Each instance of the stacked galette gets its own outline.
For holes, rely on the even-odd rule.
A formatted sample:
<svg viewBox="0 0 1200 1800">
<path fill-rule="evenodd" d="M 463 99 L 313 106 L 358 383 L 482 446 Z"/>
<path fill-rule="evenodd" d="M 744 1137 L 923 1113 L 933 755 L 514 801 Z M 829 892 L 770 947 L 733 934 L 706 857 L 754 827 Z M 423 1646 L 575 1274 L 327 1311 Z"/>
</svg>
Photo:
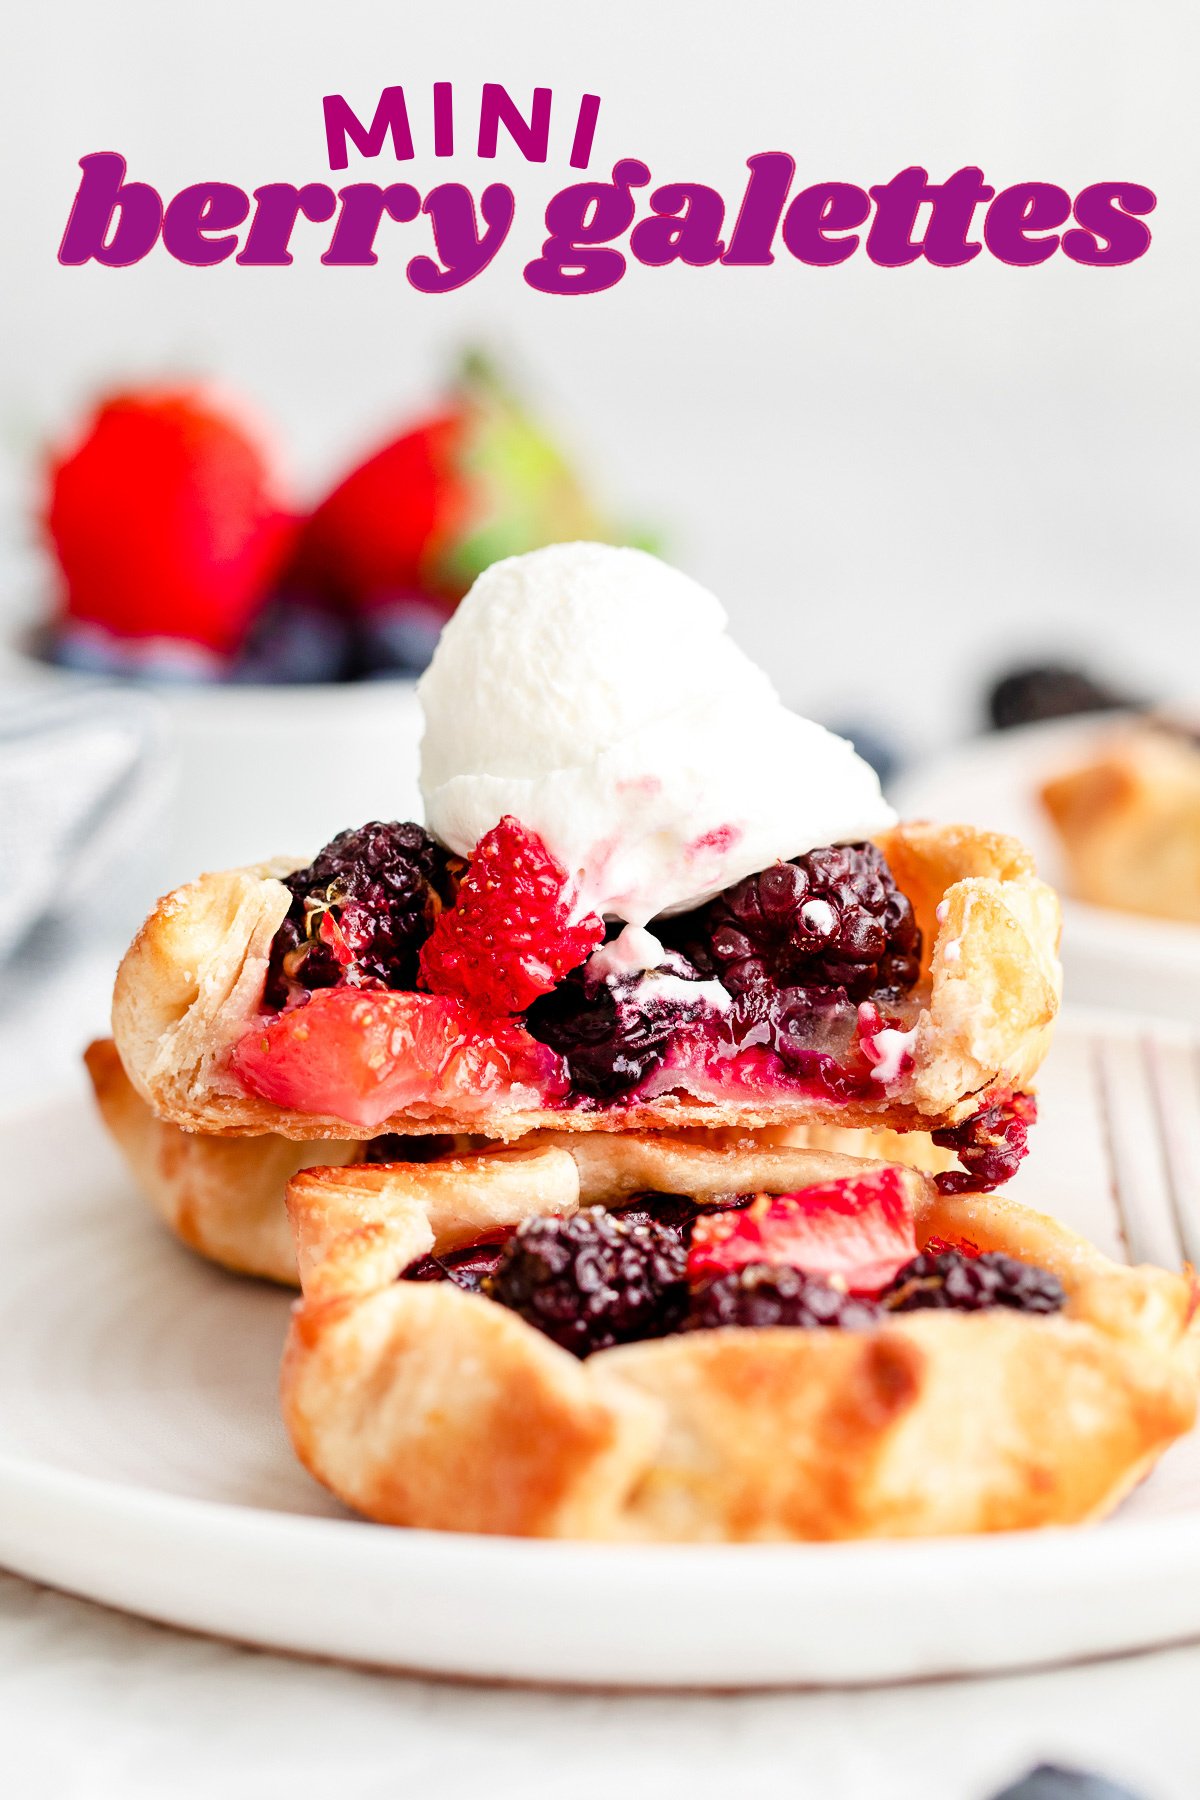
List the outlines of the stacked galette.
<svg viewBox="0 0 1200 1800">
<path fill-rule="evenodd" d="M 1035 1110 L 1030 1091 L 1059 1005 L 1058 904 L 1012 839 L 917 823 L 771 865 L 694 908 L 631 928 L 584 910 L 571 877 L 536 835 L 508 816 L 459 859 L 413 823 L 375 823 L 339 834 L 313 862 L 208 875 L 160 901 L 120 966 L 114 1004 L 114 1044 L 93 1045 L 88 1062 L 104 1115 L 155 1206 L 189 1244 L 229 1266 L 284 1281 L 303 1281 L 283 1373 L 285 1414 L 296 1448 L 313 1473 L 359 1511 L 394 1524 L 541 1535 L 662 1538 L 814 1538 L 992 1529 L 1089 1518 L 1112 1506 L 1195 1414 L 1192 1287 L 1181 1275 L 1116 1268 L 1053 1222 L 994 1197 L 1020 1160 Z"/>
</svg>

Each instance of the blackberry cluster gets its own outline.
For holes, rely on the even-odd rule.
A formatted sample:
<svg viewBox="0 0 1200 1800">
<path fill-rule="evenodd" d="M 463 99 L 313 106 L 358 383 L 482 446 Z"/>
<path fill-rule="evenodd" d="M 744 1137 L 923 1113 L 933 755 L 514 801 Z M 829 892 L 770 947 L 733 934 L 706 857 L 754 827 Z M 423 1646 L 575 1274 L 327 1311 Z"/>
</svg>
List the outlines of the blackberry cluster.
<svg viewBox="0 0 1200 1800">
<path fill-rule="evenodd" d="M 1027 1153 L 1028 1130 L 1037 1120 L 1037 1105 L 1033 1095 L 1018 1093 L 992 1103 L 958 1125 L 937 1130 L 931 1134 L 934 1143 L 955 1152 L 964 1168 L 939 1174 L 935 1179 L 939 1191 L 945 1195 L 991 1191 L 1010 1179 Z"/>
<path fill-rule="evenodd" d="M 273 940 L 266 991 L 267 1003 L 279 1007 L 298 994 L 334 985 L 377 986 L 406 990 L 415 987 L 418 955 L 441 908 L 452 903 L 459 864 L 417 824 L 377 821 L 338 834 L 309 865 L 284 879 L 293 901 Z"/>
<path fill-rule="evenodd" d="M 593 1207 L 566 1219 L 544 1217 L 528 1220 L 502 1243 L 484 1244 L 440 1257 L 426 1256 L 405 1271 L 406 1280 L 449 1280 L 507 1306 L 579 1358 L 612 1346 L 687 1331 L 726 1327 L 866 1330 L 893 1314 L 925 1309 L 972 1311 L 1001 1307 L 1033 1314 L 1057 1313 L 1066 1302 L 1063 1287 L 1051 1273 L 997 1252 L 970 1257 L 959 1251 L 924 1252 L 905 1265 L 877 1298 L 851 1295 L 824 1278 L 792 1266 L 758 1263 L 713 1276 L 690 1290 L 687 1278 L 687 1249 L 696 1218 L 711 1207 L 689 1196 L 651 1193 L 633 1196 L 618 1212 Z M 714 1204 L 724 1211 L 746 1205 L 754 1196 L 722 1196 Z"/>
<path fill-rule="evenodd" d="M 509 1240 L 483 1290 L 580 1358 L 617 1344 L 663 1336 L 679 1328 L 687 1312 L 686 1246 L 681 1233 L 655 1221 L 635 1222 L 619 1218 L 601 1208 L 589 1208 L 567 1219 L 537 1218 L 526 1221 Z"/>
<path fill-rule="evenodd" d="M 469 1292 L 479 1292 L 494 1273 L 504 1252 L 505 1243 L 490 1243 L 471 1246 L 438 1256 L 430 1255 L 420 1258 L 403 1271 L 401 1280 L 422 1282 L 447 1280 Z"/>
<path fill-rule="evenodd" d="M 713 1278 L 694 1291 L 684 1329 L 700 1330 L 731 1326 L 747 1328 L 788 1327 L 807 1329 L 825 1327 L 859 1330 L 869 1328 L 879 1320 L 879 1308 L 871 1300 L 848 1295 L 823 1278 L 791 1267 L 766 1264 L 752 1264 Z"/>
<path fill-rule="evenodd" d="M 921 938 L 909 901 L 896 886 L 884 857 L 872 843 L 818 848 L 788 863 L 779 863 L 728 888 L 694 917 L 686 947 L 736 995 L 765 989 L 841 989 L 851 1000 L 894 999 L 908 992 L 919 977 Z"/>
<path fill-rule="evenodd" d="M 633 1090 L 662 1059 L 675 1031 L 704 1012 L 704 1001 L 643 1000 L 637 996 L 639 984 L 635 978 L 598 982 L 588 976 L 585 967 L 573 971 L 550 992 L 536 999 L 523 1018 L 532 1036 L 556 1051 L 566 1061 L 573 1088 L 580 1094 L 608 1103 Z M 672 956 L 669 971 L 686 979 L 699 979 L 697 970 L 681 956 Z"/>
<path fill-rule="evenodd" d="M 902 1268 L 881 1297 L 882 1306 L 893 1312 L 933 1309 L 975 1311 L 998 1307 L 1036 1314 L 1051 1314 L 1063 1309 L 1066 1297 L 1062 1285 L 1052 1273 L 1003 1254 L 989 1252 L 971 1258 L 956 1250 L 922 1253 Z"/>
</svg>

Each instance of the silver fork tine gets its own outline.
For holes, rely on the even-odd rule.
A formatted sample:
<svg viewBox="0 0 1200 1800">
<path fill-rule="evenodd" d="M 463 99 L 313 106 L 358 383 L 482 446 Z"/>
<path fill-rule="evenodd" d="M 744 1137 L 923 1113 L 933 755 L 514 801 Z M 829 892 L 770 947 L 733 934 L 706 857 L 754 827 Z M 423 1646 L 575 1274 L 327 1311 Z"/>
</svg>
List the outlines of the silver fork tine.
<svg viewBox="0 0 1200 1800">
<path fill-rule="evenodd" d="M 1146 1038 L 1144 1052 L 1155 1102 L 1178 1233 L 1185 1259 L 1200 1268 L 1200 1065 L 1196 1045 L 1169 1042 L 1162 1038 Z"/>
<path fill-rule="evenodd" d="M 1130 1263 L 1150 1262 L 1166 1268 L 1178 1268 L 1184 1260 L 1177 1227 L 1158 1102 L 1150 1065 L 1139 1038 L 1112 1033 L 1099 1038 L 1097 1071 L 1107 1136 L 1114 1197 Z"/>
</svg>

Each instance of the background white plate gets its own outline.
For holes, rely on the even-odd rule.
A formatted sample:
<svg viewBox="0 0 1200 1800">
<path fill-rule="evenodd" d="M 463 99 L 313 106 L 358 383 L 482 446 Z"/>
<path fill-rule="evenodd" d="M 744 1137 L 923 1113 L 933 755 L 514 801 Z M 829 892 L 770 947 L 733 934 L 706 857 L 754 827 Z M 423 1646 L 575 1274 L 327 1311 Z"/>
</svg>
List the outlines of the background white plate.
<svg viewBox="0 0 1200 1800">
<path fill-rule="evenodd" d="M 142 1209 L 81 1094 L 0 1124 L 0 1320 L 0 1561 L 22 1573 L 167 1622 L 294 1651 L 446 1673 L 567 1683 L 734 1686 L 860 1681 L 990 1669 L 1111 1652 L 1200 1635 L 1200 1439 L 1179 1445 L 1113 1521 L 1099 1528 L 924 1543 L 659 1549 L 530 1543 L 382 1529 L 350 1519 L 294 1463 L 275 1409 L 276 1370 L 289 1299 L 280 1292 L 218 1273 L 177 1246 Z M 1093 1070 L 1093 1025 L 1063 1028 L 1041 1084 L 1044 1120 L 1016 1191 L 1058 1210 L 1118 1256 L 1122 1242 L 1109 1191 Z"/>
<path fill-rule="evenodd" d="M 968 742 L 902 776 L 890 795 L 903 817 L 929 816 L 1014 833 L 1034 850 L 1040 873 L 1064 895 L 1063 956 L 1068 1000 L 1077 1005 L 1126 1008 L 1187 1021 L 1200 1020 L 1200 928 L 1126 914 L 1072 900 L 1067 891 L 1066 872 L 1056 839 L 1037 797 L 1042 780 L 1080 760 L 1109 734 L 1125 715 L 1103 714 L 1011 730 Z"/>
</svg>

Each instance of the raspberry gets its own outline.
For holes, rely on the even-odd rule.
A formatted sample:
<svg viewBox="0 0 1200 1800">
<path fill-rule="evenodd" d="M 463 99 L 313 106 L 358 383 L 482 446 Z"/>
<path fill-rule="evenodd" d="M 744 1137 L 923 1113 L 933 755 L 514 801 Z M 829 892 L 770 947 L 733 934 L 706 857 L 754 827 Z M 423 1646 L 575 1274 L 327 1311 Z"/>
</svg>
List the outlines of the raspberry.
<svg viewBox="0 0 1200 1800">
<path fill-rule="evenodd" d="M 580 1358 L 615 1344 L 662 1336 L 678 1328 L 687 1312 L 686 1251 L 680 1234 L 656 1222 L 629 1222 L 596 1207 L 567 1218 L 534 1218 L 523 1223 L 508 1242 L 494 1274 L 484 1284 L 485 1293 L 511 1309 Z"/>
<path fill-rule="evenodd" d="M 585 959 L 603 938 L 603 924 L 595 914 L 572 920 L 569 876 L 537 836 L 508 815 L 476 845 L 454 905 L 439 917 L 421 952 L 419 974 L 422 985 L 434 993 L 467 1000 L 491 1015 L 522 1012 Z"/>
<path fill-rule="evenodd" d="M 934 1131 L 931 1135 L 935 1145 L 953 1150 L 964 1166 L 962 1170 L 944 1172 L 935 1177 L 938 1190 L 945 1195 L 991 1191 L 1010 1179 L 1027 1153 L 1028 1130 L 1037 1120 L 1037 1103 L 1032 1095 L 1017 1093 L 993 1103 L 958 1125 Z"/>
<path fill-rule="evenodd" d="M 872 843 L 818 848 L 788 863 L 779 863 L 736 884 L 712 901 L 692 923 L 714 971 L 731 992 L 742 994 L 765 988 L 840 988 L 853 999 L 896 998 L 910 990 L 919 976 L 921 940 L 909 900 L 897 889 L 883 855 Z M 674 939 L 690 950 L 692 941 Z"/>
<path fill-rule="evenodd" d="M 701 1330 L 730 1326 L 754 1328 L 777 1327 L 866 1329 L 878 1322 L 879 1310 L 873 1301 L 847 1294 L 822 1278 L 786 1265 L 750 1264 L 706 1282 L 694 1291 L 683 1330 Z"/>
<path fill-rule="evenodd" d="M 973 1257 L 956 1250 L 921 1253 L 901 1269 L 879 1299 L 889 1311 L 904 1312 L 922 1309 L 973 1311 L 999 1307 L 1040 1314 L 1056 1313 L 1064 1306 L 1066 1297 L 1060 1281 L 1050 1272 L 1003 1254 L 988 1252 Z"/>
<path fill-rule="evenodd" d="M 493 1275 L 504 1251 L 504 1243 L 486 1243 L 472 1246 L 438 1256 L 428 1255 L 419 1259 L 402 1272 L 400 1280 L 425 1282 L 447 1280 L 469 1292 L 480 1292 L 485 1281 Z"/>
<path fill-rule="evenodd" d="M 524 1023 L 532 1036 L 556 1051 L 566 1062 L 576 1093 L 609 1102 L 633 1090 L 662 1059 L 676 1030 L 708 1012 L 707 1002 L 698 992 L 695 1002 L 679 999 L 677 986 L 671 999 L 653 998 L 654 981 L 643 983 L 635 976 L 594 980 L 581 968 L 532 1005 Z M 663 968 L 683 980 L 698 979 L 697 971 L 682 956 L 672 955 Z"/>
<path fill-rule="evenodd" d="M 455 861 L 417 824 L 376 821 L 338 834 L 309 865 L 284 878 L 293 902 L 272 943 L 265 998 L 274 1008 L 315 989 L 341 985 L 409 990 L 415 987 L 418 954 L 439 911 L 453 899 Z"/>
</svg>

